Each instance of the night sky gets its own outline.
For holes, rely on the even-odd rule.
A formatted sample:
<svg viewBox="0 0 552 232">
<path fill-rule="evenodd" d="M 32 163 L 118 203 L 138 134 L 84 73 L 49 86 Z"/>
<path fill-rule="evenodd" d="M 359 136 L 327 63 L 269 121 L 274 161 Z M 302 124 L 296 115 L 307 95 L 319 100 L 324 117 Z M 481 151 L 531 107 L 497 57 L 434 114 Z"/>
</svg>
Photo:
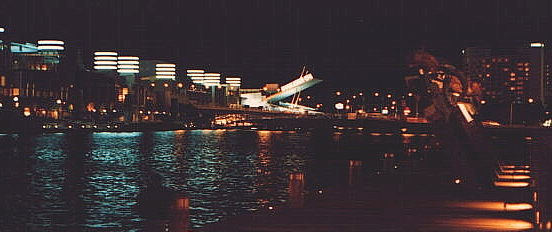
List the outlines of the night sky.
<svg viewBox="0 0 552 232">
<path fill-rule="evenodd" d="M 213 0 L 194 1 L 172 0 L 3 0 L 0 6 L 0 25 L 4 26 L 12 39 L 23 41 L 34 41 L 48 38 L 65 40 L 68 50 L 79 48 L 89 57 L 94 50 L 116 50 L 127 55 L 137 55 L 144 59 L 162 59 L 175 62 L 182 68 L 203 68 L 225 74 L 243 75 L 245 87 L 257 87 L 266 82 L 287 82 L 300 73 L 303 64 L 318 77 L 325 80 L 325 87 L 355 87 L 364 89 L 381 88 L 391 88 L 403 85 L 402 74 L 403 60 L 408 52 L 423 47 L 438 55 L 454 62 L 459 60 L 460 49 L 467 46 L 511 46 L 529 41 L 550 41 L 552 29 L 552 1 L 459 0 L 425 1 L 402 0 L 360 1 L 242 0 L 225 1 Z"/>
</svg>

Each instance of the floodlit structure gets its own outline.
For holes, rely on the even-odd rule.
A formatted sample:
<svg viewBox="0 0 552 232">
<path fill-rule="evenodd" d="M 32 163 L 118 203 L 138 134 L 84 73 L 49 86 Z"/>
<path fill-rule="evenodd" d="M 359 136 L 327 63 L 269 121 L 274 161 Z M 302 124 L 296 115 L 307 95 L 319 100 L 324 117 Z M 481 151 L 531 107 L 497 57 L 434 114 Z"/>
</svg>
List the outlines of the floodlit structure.
<svg viewBox="0 0 552 232">
<path fill-rule="evenodd" d="M 309 112 L 310 113 L 318 113 L 314 108 L 303 106 L 298 104 L 299 98 L 301 91 L 305 90 L 323 81 L 315 78 L 311 73 L 303 72 L 298 78 L 287 84 L 280 87 L 279 91 L 267 96 L 263 96 L 262 92 L 243 93 L 241 94 L 242 100 L 242 105 L 245 105 L 249 107 L 261 108 L 276 111 L 285 111 L 299 113 Z M 293 97 L 291 102 L 283 102 L 284 98 Z"/>
<path fill-rule="evenodd" d="M 219 86 L 220 84 L 220 78 L 221 74 L 219 73 L 205 73 L 204 75 L 203 84 L 207 87 L 212 87 Z"/>
<path fill-rule="evenodd" d="M 94 69 L 97 70 L 117 70 L 117 66 L 118 62 L 117 63 L 118 58 L 118 54 L 117 52 L 113 52 L 97 51 L 99 52 L 94 52 Z"/>
<path fill-rule="evenodd" d="M 241 77 L 226 77 L 225 80 L 226 84 L 230 87 L 238 87 L 238 89 L 241 85 Z"/>
<path fill-rule="evenodd" d="M 187 76 L 191 79 L 193 84 L 199 85 L 203 85 L 204 84 L 204 80 L 205 70 L 187 70 Z"/>
<path fill-rule="evenodd" d="M 159 79 L 166 79 L 175 80 L 176 78 L 176 64 L 168 63 L 162 63 L 160 64 L 156 64 L 155 66 L 155 70 L 156 78 Z"/>
<path fill-rule="evenodd" d="M 121 74 L 134 74 L 139 73 L 139 57 L 133 56 L 119 56 L 117 59 L 117 72 Z"/>
<path fill-rule="evenodd" d="M 38 50 L 43 51 L 63 51 L 64 49 L 64 41 L 56 40 L 40 40 L 36 43 L 38 43 Z"/>
</svg>

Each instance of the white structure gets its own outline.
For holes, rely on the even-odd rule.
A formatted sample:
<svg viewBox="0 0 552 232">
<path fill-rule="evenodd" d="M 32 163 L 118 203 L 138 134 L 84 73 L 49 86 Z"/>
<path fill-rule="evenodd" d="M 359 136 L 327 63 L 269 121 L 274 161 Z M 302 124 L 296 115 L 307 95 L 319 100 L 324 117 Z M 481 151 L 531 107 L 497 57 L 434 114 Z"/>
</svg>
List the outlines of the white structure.
<svg viewBox="0 0 552 232">
<path fill-rule="evenodd" d="M 230 87 L 238 87 L 238 89 L 241 85 L 241 77 L 226 77 L 225 79 L 225 83 Z"/>
<path fill-rule="evenodd" d="M 94 52 L 94 69 L 97 70 L 117 70 L 117 58 L 118 54 L 117 52 L 113 52 L 97 51 L 99 52 Z"/>
<path fill-rule="evenodd" d="M 155 74 L 157 79 L 170 79 L 175 80 L 176 78 L 176 64 L 165 63 L 155 64 Z"/>
<path fill-rule="evenodd" d="M 220 78 L 221 74 L 219 73 L 205 73 L 204 76 L 203 84 L 207 87 L 215 86 L 219 86 L 220 84 Z"/>
<path fill-rule="evenodd" d="M 193 84 L 199 85 L 203 85 L 204 83 L 204 77 L 205 71 L 203 70 L 187 70 L 187 76 L 191 79 Z"/>
<path fill-rule="evenodd" d="M 56 40 L 40 40 L 36 43 L 38 43 L 38 50 L 43 51 L 63 51 L 64 49 L 64 41 Z"/>
<path fill-rule="evenodd" d="M 122 74 L 132 74 L 139 73 L 139 57 L 133 56 L 119 56 L 117 59 L 117 72 L 121 73 Z"/>
</svg>

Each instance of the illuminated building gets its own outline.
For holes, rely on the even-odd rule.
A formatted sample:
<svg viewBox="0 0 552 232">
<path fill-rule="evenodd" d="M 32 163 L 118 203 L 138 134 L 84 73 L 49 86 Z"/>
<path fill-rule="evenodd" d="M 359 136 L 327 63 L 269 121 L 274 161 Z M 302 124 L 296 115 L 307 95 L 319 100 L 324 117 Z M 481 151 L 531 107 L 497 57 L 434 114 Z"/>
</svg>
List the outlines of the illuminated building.
<svg viewBox="0 0 552 232">
<path fill-rule="evenodd" d="M 62 61 L 64 56 L 65 42 L 58 40 L 40 40 L 36 42 L 15 42 L 0 40 L 0 101 L 7 108 L 12 108 L 17 112 L 21 111 L 23 116 L 31 116 L 61 118 L 67 113 L 67 109 L 72 107 L 67 100 L 72 96 L 72 85 L 67 81 L 70 77 L 66 69 L 62 68 Z M 18 100 L 17 104 L 4 104 L 9 102 L 9 100 L 16 96 Z M 56 100 L 62 100 L 62 104 L 55 105 Z"/>
<path fill-rule="evenodd" d="M 497 103 L 508 103 L 523 104 L 533 99 L 537 99 L 543 104 L 548 104 L 552 99 L 552 81 L 550 78 L 550 56 L 544 53 L 544 47 L 539 46 L 535 43 L 519 48 L 506 49 L 472 48 L 468 48 L 464 50 L 464 59 L 468 76 L 473 80 L 477 80 L 481 81 L 484 91 L 483 96 L 488 102 Z"/>
</svg>

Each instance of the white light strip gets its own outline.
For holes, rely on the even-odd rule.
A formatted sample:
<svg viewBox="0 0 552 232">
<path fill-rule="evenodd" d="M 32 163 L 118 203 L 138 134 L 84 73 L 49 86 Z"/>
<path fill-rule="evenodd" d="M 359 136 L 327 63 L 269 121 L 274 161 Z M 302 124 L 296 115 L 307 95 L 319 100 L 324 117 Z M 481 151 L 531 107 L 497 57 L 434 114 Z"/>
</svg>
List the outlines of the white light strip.
<svg viewBox="0 0 552 232">
<path fill-rule="evenodd" d="M 38 45 L 64 45 L 64 42 L 59 40 L 39 40 L 38 43 Z"/>
<path fill-rule="evenodd" d="M 161 71 L 160 72 L 156 72 L 156 75 L 176 75 L 176 72 Z"/>
<path fill-rule="evenodd" d="M 137 65 L 118 65 L 118 68 L 121 69 L 139 69 L 139 66 Z"/>
<path fill-rule="evenodd" d="M 115 66 L 97 65 L 99 66 L 94 66 L 94 69 L 99 70 L 114 70 L 118 68 Z"/>
<path fill-rule="evenodd" d="M 117 61 L 117 57 L 103 56 L 98 56 L 93 58 L 96 60 L 104 60 Z"/>
<path fill-rule="evenodd" d="M 242 85 L 238 84 L 229 84 L 229 86 L 234 87 L 239 87 Z"/>
<path fill-rule="evenodd" d="M 531 43 L 530 46 L 531 47 L 545 47 L 544 43 L 536 42 L 535 43 Z"/>
<path fill-rule="evenodd" d="M 139 73 L 139 70 L 127 69 L 120 69 L 116 72 L 123 73 Z"/>
<path fill-rule="evenodd" d="M 131 56 L 120 56 L 119 55 L 118 60 L 139 60 L 139 57 Z"/>
<path fill-rule="evenodd" d="M 208 76 L 215 77 L 219 77 L 222 75 L 219 73 L 206 73 L 203 75 Z"/>
<path fill-rule="evenodd" d="M 116 52 L 94 52 L 94 55 L 97 56 L 116 56 L 119 54 Z"/>
<path fill-rule="evenodd" d="M 177 66 L 174 64 L 156 64 L 156 67 L 161 67 L 170 68 L 174 68 Z"/>
<path fill-rule="evenodd" d="M 97 65 L 115 65 L 116 67 L 117 63 L 116 61 L 94 61 L 94 64 Z"/>
<path fill-rule="evenodd" d="M 196 73 L 188 73 L 187 76 L 192 77 L 204 77 L 204 74 Z"/>
<path fill-rule="evenodd" d="M 157 75 L 156 78 L 161 79 L 175 79 L 175 76 L 161 76 Z"/>
<path fill-rule="evenodd" d="M 131 60 L 120 60 L 119 59 L 118 64 L 124 64 L 135 65 L 139 65 L 139 61 Z"/>
<path fill-rule="evenodd" d="M 160 67 L 156 67 L 156 71 L 176 71 L 176 68 L 168 68 Z"/>
<path fill-rule="evenodd" d="M 64 50 L 64 47 L 63 46 L 47 45 L 42 45 L 38 46 L 38 49 L 41 50 Z"/>
<path fill-rule="evenodd" d="M 187 73 L 189 74 L 196 73 L 200 73 L 202 74 L 206 71 L 202 70 L 187 70 Z"/>
<path fill-rule="evenodd" d="M 226 77 L 226 79 L 227 81 L 232 80 L 241 80 L 241 78 L 237 77 Z"/>
</svg>

